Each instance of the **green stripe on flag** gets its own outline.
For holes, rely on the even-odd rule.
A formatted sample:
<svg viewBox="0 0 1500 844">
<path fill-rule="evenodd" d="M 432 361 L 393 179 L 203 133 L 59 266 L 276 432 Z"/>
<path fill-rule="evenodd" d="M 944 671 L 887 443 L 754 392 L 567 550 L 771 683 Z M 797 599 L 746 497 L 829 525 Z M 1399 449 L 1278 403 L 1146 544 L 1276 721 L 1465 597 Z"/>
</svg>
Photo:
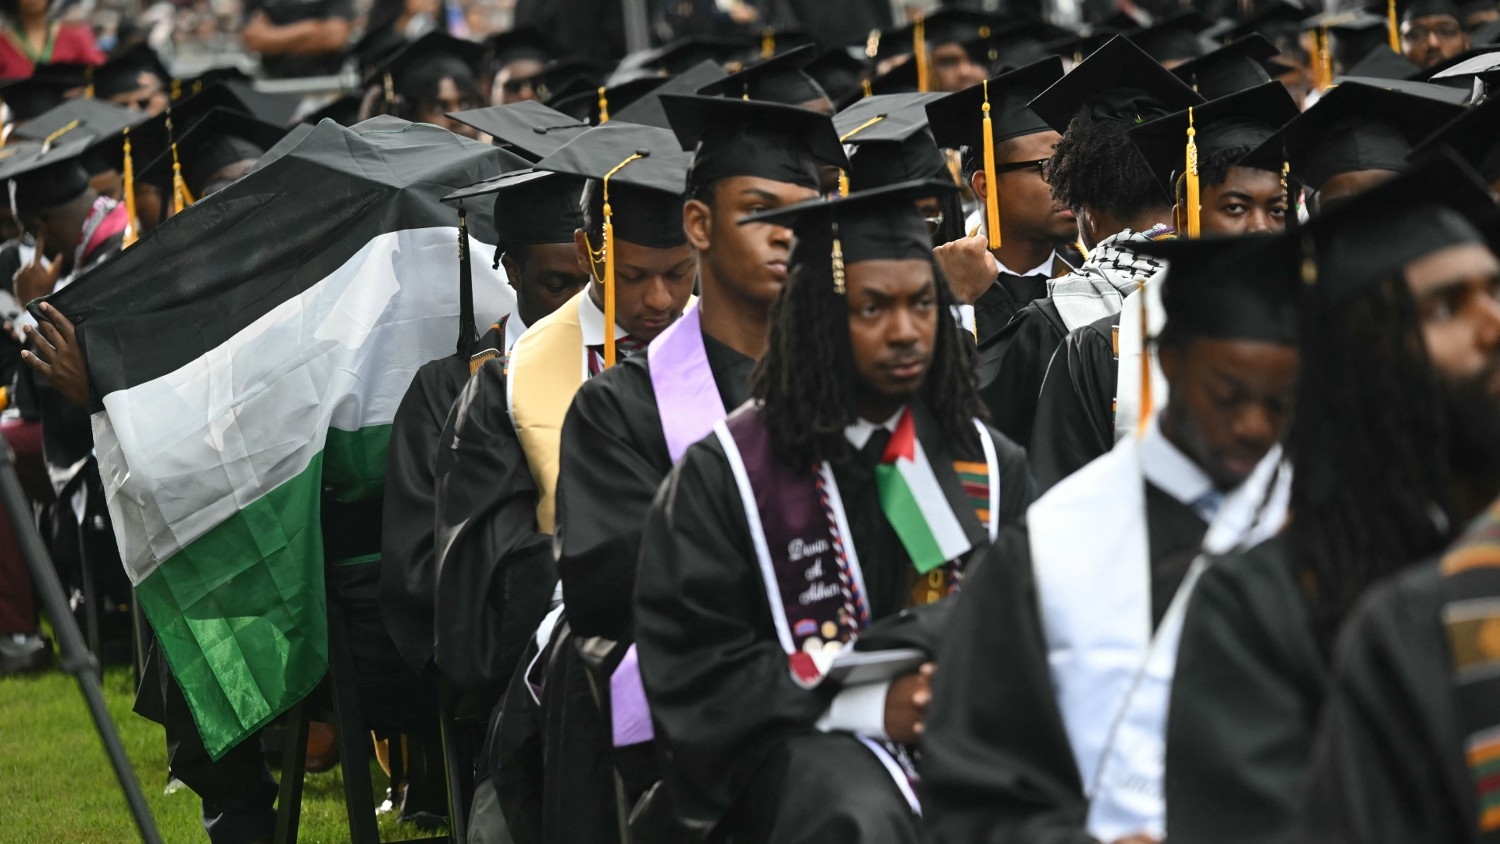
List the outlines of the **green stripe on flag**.
<svg viewBox="0 0 1500 844">
<path fill-rule="evenodd" d="M 896 465 L 884 463 L 876 466 L 877 485 L 883 512 L 897 534 L 919 573 L 926 574 L 947 562 L 913 493 Z"/>
<path fill-rule="evenodd" d="M 368 426 L 352 432 L 331 427 L 328 432 L 324 452 L 324 484 L 332 487 L 337 501 L 348 502 L 367 500 L 383 493 L 392 424 Z"/>
</svg>

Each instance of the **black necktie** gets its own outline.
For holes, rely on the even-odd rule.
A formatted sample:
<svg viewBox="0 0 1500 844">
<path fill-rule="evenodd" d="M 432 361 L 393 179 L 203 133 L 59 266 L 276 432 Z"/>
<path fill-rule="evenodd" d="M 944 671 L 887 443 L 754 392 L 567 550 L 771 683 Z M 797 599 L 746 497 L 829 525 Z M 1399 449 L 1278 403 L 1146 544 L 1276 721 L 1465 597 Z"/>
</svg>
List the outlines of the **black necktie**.
<svg viewBox="0 0 1500 844">
<path fill-rule="evenodd" d="M 872 467 L 879 465 L 892 436 L 890 431 L 883 427 L 878 427 L 871 435 L 861 451 L 868 465 Z"/>
</svg>

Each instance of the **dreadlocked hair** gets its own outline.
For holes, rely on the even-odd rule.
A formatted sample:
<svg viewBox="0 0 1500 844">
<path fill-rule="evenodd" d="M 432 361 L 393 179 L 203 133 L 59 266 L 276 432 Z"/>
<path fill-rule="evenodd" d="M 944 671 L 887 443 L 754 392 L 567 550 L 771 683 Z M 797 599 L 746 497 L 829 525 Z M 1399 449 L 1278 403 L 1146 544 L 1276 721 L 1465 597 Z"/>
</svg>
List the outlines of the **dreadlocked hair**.
<svg viewBox="0 0 1500 844">
<path fill-rule="evenodd" d="M 1082 124 L 1075 118 L 1057 145 L 1047 169 L 1051 197 L 1068 208 L 1077 209 L 1087 205 L 1130 218 L 1149 210 L 1168 208 L 1171 203 L 1139 151 L 1129 138 L 1124 125 L 1115 121 L 1099 121 Z"/>
<path fill-rule="evenodd" d="M 1290 564 L 1303 589 L 1314 634 L 1325 656 L 1330 654 L 1341 622 L 1365 589 L 1384 576 L 1440 550 L 1449 538 L 1443 516 L 1450 477 L 1442 387 L 1427 355 L 1416 306 L 1399 272 L 1336 309 L 1304 308 L 1300 317 L 1301 359 L 1297 391 L 1297 412 L 1290 438 L 1290 454 L 1295 470 L 1291 491 Z"/>
<path fill-rule="evenodd" d="M 853 358 L 848 332 L 848 311 L 845 297 L 835 293 L 828 268 L 811 268 L 806 263 L 794 266 L 772 311 L 768 349 L 751 378 L 751 395 L 761 409 L 778 459 L 793 468 L 812 467 L 824 460 L 834 461 L 848 457 L 853 452 L 843 432 L 857 417 Z M 972 419 L 989 417 L 978 395 L 973 348 L 959 337 L 957 322 L 949 317 L 957 302 L 937 265 L 933 262 L 937 307 L 937 328 L 931 362 L 918 397 L 937 420 L 946 439 L 970 450 L 980 447 Z"/>
</svg>

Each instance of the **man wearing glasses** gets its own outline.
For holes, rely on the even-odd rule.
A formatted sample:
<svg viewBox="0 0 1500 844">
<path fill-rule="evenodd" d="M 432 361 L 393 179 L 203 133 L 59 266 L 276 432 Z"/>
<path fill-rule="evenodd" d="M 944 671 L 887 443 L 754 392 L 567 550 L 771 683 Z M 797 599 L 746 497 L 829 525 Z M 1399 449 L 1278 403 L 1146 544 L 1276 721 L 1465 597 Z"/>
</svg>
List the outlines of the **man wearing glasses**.
<svg viewBox="0 0 1500 844">
<path fill-rule="evenodd" d="M 1458 7 L 1450 0 L 1414 0 L 1404 7 L 1400 25 L 1401 47 L 1405 57 L 1424 70 L 1434 67 L 1469 49 L 1471 42 L 1460 21 L 1461 17 Z"/>
</svg>

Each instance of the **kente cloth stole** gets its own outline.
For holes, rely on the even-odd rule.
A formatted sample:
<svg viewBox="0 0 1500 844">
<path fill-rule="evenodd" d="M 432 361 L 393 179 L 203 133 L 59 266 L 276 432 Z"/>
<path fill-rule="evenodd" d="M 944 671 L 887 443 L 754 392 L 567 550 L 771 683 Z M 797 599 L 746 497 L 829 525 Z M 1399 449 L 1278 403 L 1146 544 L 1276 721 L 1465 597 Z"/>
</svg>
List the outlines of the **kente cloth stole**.
<svg viewBox="0 0 1500 844">
<path fill-rule="evenodd" d="M 1500 505 L 1495 506 L 1471 526 L 1442 560 L 1447 600 L 1442 616 L 1449 643 L 1456 700 L 1465 743 L 1464 750 L 1475 793 L 1479 841 L 1500 842 Z"/>
</svg>

